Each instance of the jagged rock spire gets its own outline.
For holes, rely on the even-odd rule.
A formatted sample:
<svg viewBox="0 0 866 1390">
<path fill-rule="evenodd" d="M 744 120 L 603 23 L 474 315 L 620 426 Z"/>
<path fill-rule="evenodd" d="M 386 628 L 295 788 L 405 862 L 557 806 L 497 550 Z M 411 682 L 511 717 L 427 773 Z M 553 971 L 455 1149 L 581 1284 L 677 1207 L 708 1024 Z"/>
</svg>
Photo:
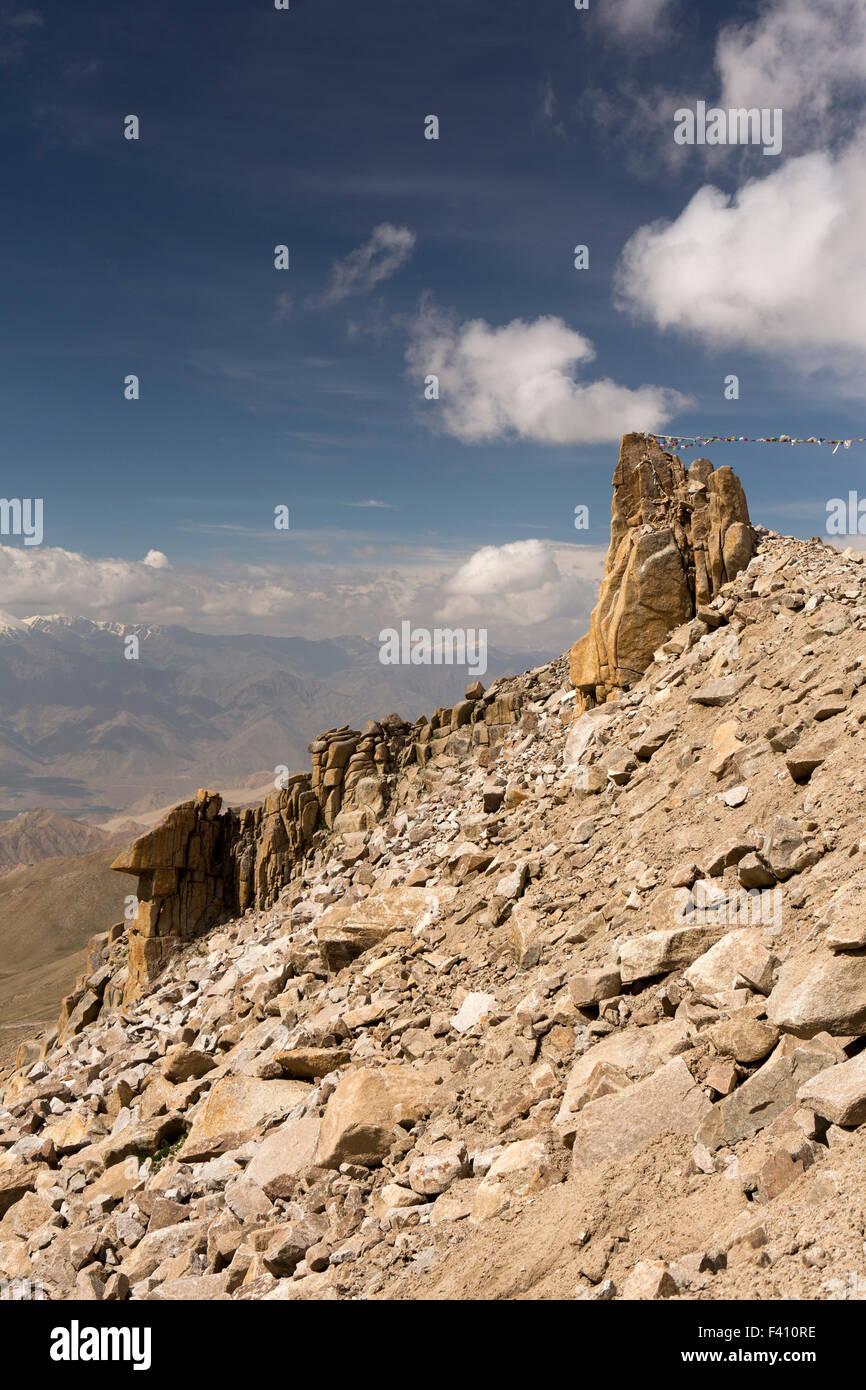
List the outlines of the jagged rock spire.
<svg viewBox="0 0 866 1390">
<path fill-rule="evenodd" d="M 635 684 L 670 631 L 695 615 L 696 609 L 710 601 L 722 585 L 746 567 L 754 551 L 754 537 L 743 487 L 729 466 L 714 469 L 709 459 L 697 458 L 686 470 L 681 460 L 641 434 L 624 435 L 613 483 L 611 538 L 598 602 L 592 614 L 589 633 L 572 647 L 570 662 L 571 679 L 579 693 L 578 713 Z"/>
</svg>

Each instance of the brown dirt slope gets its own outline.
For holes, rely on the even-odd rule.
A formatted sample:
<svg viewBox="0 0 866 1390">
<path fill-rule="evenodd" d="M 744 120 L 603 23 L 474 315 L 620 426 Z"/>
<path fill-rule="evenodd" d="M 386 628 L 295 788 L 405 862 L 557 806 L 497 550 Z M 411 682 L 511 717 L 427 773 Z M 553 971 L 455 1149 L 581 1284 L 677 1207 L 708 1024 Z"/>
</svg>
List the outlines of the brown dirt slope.
<svg viewBox="0 0 866 1390">
<path fill-rule="evenodd" d="M 123 918 L 123 901 L 129 885 L 108 869 L 115 850 L 103 849 L 89 855 L 42 860 L 38 865 L 17 868 L 0 876 L 0 1047 L 8 1057 L 12 1038 L 20 1042 L 24 1023 L 55 1021 L 60 1002 L 82 967 L 84 948 L 89 937 Z"/>
</svg>

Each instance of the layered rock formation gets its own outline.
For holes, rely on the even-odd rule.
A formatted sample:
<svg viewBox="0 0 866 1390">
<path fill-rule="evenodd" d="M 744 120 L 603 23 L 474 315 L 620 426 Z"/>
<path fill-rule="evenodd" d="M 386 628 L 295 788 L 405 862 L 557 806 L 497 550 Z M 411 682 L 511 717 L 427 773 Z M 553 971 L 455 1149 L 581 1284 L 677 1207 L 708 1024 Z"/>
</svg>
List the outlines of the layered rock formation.
<svg viewBox="0 0 866 1390">
<path fill-rule="evenodd" d="M 170 957 L 186 940 L 250 909 L 270 906 L 313 849 L 326 842 L 330 832 L 342 837 L 362 836 L 374 829 L 391 805 L 399 776 L 422 769 L 432 758 L 465 756 L 470 750 L 496 748 L 520 717 L 520 693 L 496 683 L 486 692 L 477 680 L 467 688 L 465 699 L 452 708 L 440 708 L 411 725 L 393 713 L 381 721 L 369 721 L 361 732 L 345 726 L 327 731 L 311 744 L 312 771 L 289 775 L 261 806 L 238 813 L 222 807 L 220 795 L 201 789 L 192 800 L 173 808 L 159 826 L 138 839 L 114 861 L 113 869 L 138 877 L 138 906 L 129 930 L 128 974 L 123 995 L 129 1001 L 160 974 Z M 61 1026 L 68 1031 L 68 1016 L 81 1002 L 67 1002 Z"/>
<path fill-rule="evenodd" d="M 646 669 L 656 649 L 671 630 L 690 619 L 748 564 L 755 543 L 741 483 L 729 467 L 714 468 L 709 459 L 695 459 L 686 471 L 680 459 L 641 434 L 624 435 L 614 479 L 610 543 L 598 602 L 592 614 L 589 633 L 572 647 L 570 662 L 571 678 L 579 694 L 578 710 L 589 708 L 634 685 Z"/>
</svg>

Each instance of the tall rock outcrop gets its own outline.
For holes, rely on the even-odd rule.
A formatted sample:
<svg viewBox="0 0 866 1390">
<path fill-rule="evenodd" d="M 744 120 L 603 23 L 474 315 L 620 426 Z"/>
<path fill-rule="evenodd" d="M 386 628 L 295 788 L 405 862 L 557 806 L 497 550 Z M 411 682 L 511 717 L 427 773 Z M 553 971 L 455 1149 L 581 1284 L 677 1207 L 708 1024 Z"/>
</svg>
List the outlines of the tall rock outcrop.
<svg viewBox="0 0 866 1390">
<path fill-rule="evenodd" d="M 159 825 L 132 843 L 112 864 L 113 869 L 138 876 L 137 912 L 129 930 L 129 978 L 138 986 L 156 977 L 173 951 L 198 930 L 205 930 L 238 910 L 237 880 L 231 848 L 237 829 L 237 818 L 233 813 L 221 814 L 221 796 L 201 789 L 192 800 L 174 807 Z"/>
<path fill-rule="evenodd" d="M 741 483 L 729 466 L 714 469 L 709 459 L 698 458 L 686 469 L 680 459 L 640 433 L 624 435 L 614 477 L 610 544 L 597 605 L 592 613 L 589 633 L 575 644 L 570 655 L 571 679 L 578 692 L 577 712 L 602 702 L 638 681 L 669 632 L 695 615 L 697 608 L 710 602 L 725 582 L 734 578 L 750 562 L 755 540 Z"/>
</svg>

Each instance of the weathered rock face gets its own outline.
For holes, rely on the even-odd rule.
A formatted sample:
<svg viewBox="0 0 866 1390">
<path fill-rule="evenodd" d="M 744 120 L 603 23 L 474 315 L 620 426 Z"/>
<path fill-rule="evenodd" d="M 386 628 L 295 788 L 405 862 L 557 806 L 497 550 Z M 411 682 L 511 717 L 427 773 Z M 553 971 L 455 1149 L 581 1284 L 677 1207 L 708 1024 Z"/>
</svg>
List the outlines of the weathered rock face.
<svg viewBox="0 0 866 1390">
<path fill-rule="evenodd" d="M 199 929 L 205 930 L 237 910 L 238 900 L 236 882 L 232 869 L 231 845 L 236 833 L 237 819 L 231 813 L 220 815 L 221 797 L 200 789 L 193 800 L 174 807 L 159 826 L 138 839 L 117 857 L 111 868 L 138 876 L 138 906 L 129 933 L 130 994 L 157 975 L 171 953 Z"/>
<path fill-rule="evenodd" d="M 380 721 L 369 721 L 361 732 L 345 726 L 327 731 L 311 744 L 312 771 L 293 774 L 258 807 L 238 812 L 222 809 L 219 794 L 205 790 L 170 811 L 163 822 L 120 853 L 111 868 L 138 877 L 138 906 L 129 930 L 128 974 L 122 997 L 129 1002 L 160 975 L 171 956 L 185 941 L 252 908 L 270 908 L 308 852 L 329 833 L 362 837 L 374 829 L 391 806 L 396 781 L 411 765 L 421 769 L 439 756 L 455 757 L 495 746 L 509 736 L 520 717 L 521 701 L 517 691 L 473 683 L 456 707 L 440 708 L 412 725 L 393 713 Z M 59 1032 L 77 1032 L 100 1013 L 101 996 L 90 998 L 80 989 L 65 1004 Z"/>
<path fill-rule="evenodd" d="M 570 665 L 572 681 L 579 693 L 578 711 L 604 702 L 615 692 L 635 685 L 669 632 L 694 616 L 697 608 L 710 602 L 724 584 L 747 566 L 754 550 L 754 538 L 742 485 L 729 467 L 714 469 L 709 459 L 695 459 L 686 471 L 680 459 L 638 433 L 623 436 L 614 483 L 610 544 L 598 602 L 592 614 L 589 633 L 572 647 Z"/>
</svg>

